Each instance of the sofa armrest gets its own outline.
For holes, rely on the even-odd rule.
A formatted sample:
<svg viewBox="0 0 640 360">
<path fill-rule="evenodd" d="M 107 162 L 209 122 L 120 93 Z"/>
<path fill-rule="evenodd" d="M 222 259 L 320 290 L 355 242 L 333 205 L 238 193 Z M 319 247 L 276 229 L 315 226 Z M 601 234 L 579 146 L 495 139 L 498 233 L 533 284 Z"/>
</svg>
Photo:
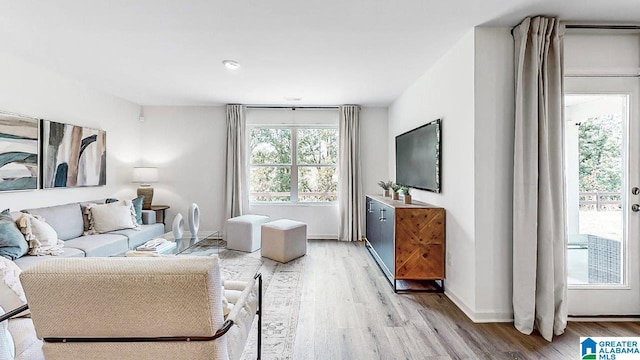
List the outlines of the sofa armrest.
<svg viewBox="0 0 640 360">
<path fill-rule="evenodd" d="M 156 212 L 153 210 L 142 210 L 142 220 L 143 224 L 147 225 L 151 225 L 156 223 Z"/>
</svg>

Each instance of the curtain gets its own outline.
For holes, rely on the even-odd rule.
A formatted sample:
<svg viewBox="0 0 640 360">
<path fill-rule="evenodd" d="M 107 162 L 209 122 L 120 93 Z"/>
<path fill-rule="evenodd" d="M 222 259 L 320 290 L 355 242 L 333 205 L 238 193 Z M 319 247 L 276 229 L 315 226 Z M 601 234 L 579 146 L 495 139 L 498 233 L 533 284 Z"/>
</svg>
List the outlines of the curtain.
<svg viewBox="0 0 640 360">
<path fill-rule="evenodd" d="M 340 107 L 339 125 L 339 167 L 338 196 L 340 220 L 339 235 L 339 240 L 344 241 L 357 241 L 361 240 L 362 232 L 362 218 L 361 220 L 363 206 L 360 154 L 359 115 L 360 107 L 355 105 L 346 105 Z"/>
<path fill-rule="evenodd" d="M 563 28 L 555 18 L 535 17 L 526 19 L 514 29 L 515 71 L 515 110 L 513 220 L 513 291 L 514 325 L 521 333 L 530 334 L 535 327 L 546 340 L 551 341 L 553 336 L 562 334 L 566 328 L 567 318 L 567 295 L 566 246 L 567 242 L 564 152 L 563 87 Z"/>
<path fill-rule="evenodd" d="M 242 215 L 245 209 L 246 195 L 246 154 L 246 125 L 244 107 L 241 105 L 227 105 L 226 110 L 227 139 L 226 142 L 226 168 L 225 191 L 225 213 L 226 219 Z"/>
</svg>

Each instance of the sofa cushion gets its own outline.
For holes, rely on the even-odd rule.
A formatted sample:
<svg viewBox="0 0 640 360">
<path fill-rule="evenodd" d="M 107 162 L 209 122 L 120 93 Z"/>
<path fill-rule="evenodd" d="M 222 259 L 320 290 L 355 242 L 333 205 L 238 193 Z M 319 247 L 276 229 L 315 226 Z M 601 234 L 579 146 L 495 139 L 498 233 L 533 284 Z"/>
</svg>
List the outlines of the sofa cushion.
<svg viewBox="0 0 640 360">
<path fill-rule="evenodd" d="M 103 257 L 116 255 L 125 253 L 128 249 L 128 239 L 125 235 L 111 234 L 98 234 L 94 235 L 87 235 L 66 241 L 65 246 L 82 250 L 86 255 L 88 257 Z"/>
<path fill-rule="evenodd" d="M 63 250 L 62 254 L 55 256 L 48 255 L 40 256 L 35 256 L 27 255 L 15 260 L 14 263 L 23 270 L 25 270 L 40 262 L 50 259 L 54 258 L 71 257 L 85 257 L 85 254 L 82 250 L 74 248 L 66 247 Z"/>
<path fill-rule="evenodd" d="M 134 249 L 138 246 L 150 240 L 163 235 L 164 233 L 164 224 L 153 224 L 151 225 L 141 225 L 139 230 L 129 229 L 121 230 L 110 232 L 110 234 L 116 234 L 123 235 L 128 237 L 128 245 L 129 249 Z"/>
<path fill-rule="evenodd" d="M 28 249 L 28 244 L 23 235 L 18 228 L 11 215 L 8 208 L 0 213 L 0 256 L 12 260 L 18 258 L 26 253 Z"/>
<path fill-rule="evenodd" d="M 72 203 L 70 204 L 31 209 L 26 210 L 28 213 L 42 216 L 47 223 L 51 225 L 58 235 L 59 239 L 63 240 L 67 240 L 82 236 L 84 229 L 82 213 L 79 203 Z"/>
</svg>

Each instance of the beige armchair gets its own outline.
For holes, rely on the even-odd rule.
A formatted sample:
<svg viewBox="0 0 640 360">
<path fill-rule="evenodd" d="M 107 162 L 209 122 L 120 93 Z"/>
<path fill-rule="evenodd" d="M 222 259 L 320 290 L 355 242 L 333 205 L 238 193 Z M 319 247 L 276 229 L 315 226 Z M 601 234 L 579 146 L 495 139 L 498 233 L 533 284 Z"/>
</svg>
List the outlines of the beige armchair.
<svg viewBox="0 0 640 360">
<path fill-rule="evenodd" d="M 21 278 L 37 335 L 45 341 L 42 348 L 46 359 L 240 359 L 254 318 L 258 313 L 258 358 L 260 358 L 260 305 L 261 280 L 260 275 L 248 282 L 230 313 L 224 318 L 223 313 L 219 263 L 217 257 L 173 257 L 169 258 L 73 258 L 46 261 L 23 272 Z"/>
</svg>

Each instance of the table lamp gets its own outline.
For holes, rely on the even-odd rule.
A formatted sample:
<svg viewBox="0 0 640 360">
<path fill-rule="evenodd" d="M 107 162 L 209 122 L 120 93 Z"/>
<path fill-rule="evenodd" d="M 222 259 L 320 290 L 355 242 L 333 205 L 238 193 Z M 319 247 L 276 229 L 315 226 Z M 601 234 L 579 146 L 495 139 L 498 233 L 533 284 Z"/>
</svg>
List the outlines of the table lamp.
<svg viewBox="0 0 640 360">
<path fill-rule="evenodd" d="M 143 195 L 144 197 L 143 204 L 142 208 L 146 210 L 151 209 L 151 205 L 153 197 L 154 190 L 150 184 L 154 182 L 158 182 L 158 169 L 155 167 L 133 167 L 133 182 L 141 184 L 137 191 L 137 196 Z"/>
</svg>

